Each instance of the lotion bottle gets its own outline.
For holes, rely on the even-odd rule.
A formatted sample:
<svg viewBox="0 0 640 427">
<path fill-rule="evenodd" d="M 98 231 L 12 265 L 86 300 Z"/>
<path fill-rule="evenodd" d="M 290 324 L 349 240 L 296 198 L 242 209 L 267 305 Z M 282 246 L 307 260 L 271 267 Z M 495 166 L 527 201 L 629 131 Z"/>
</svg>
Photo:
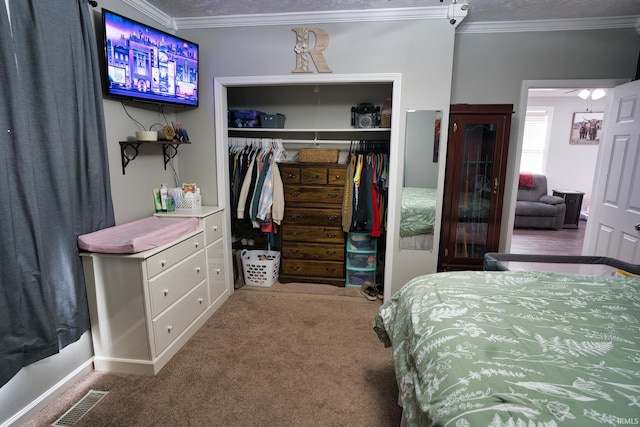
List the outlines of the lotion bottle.
<svg viewBox="0 0 640 427">
<path fill-rule="evenodd" d="M 168 189 L 166 185 L 165 184 L 161 184 L 160 189 L 160 194 L 161 208 L 162 212 L 167 212 L 167 205 Z"/>
</svg>

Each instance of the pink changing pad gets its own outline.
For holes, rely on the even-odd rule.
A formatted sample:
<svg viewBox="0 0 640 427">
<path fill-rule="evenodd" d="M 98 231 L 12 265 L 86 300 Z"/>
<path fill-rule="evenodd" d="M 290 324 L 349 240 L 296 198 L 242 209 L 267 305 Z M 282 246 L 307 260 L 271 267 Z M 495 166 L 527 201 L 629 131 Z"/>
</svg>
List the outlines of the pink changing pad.
<svg viewBox="0 0 640 427">
<path fill-rule="evenodd" d="M 139 220 L 111 227 L 79 236 L 78 243 L 79 248 L 90 252 L 109 253 L 119 253 L 124 254 L 142 252 L 165 244 L 198 229 L 198 218 L 190 218 L 175 220 L 168 220 L 157 217 L 148 217 Z"/>
</svg>

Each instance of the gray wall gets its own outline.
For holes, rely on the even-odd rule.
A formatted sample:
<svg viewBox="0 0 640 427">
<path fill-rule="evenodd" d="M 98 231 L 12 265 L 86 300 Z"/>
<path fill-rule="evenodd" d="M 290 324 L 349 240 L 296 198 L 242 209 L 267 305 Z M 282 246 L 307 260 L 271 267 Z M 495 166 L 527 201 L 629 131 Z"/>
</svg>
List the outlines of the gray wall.
<svg viewBox="0 0 640 427">
<path fill-rule="evenodd" d="M 564 80 L 633 79 L 636 73 L 640 48 L 640 36 L 634 28 L 620 29 L 561 31 L 518 33 L 460 34 L 456 35 L 451 103 L 505 103 L 514 105 L 507 169 L 507 182 L 511 182 L 511 188 L 506 187 L 503 213 L 501 239 L 501 250 L 506 250 L 511 234 L 519 163 L 520 143 L 519 127 L 525 113 L 520 111 L 522 81 L 533 80 L 560 81 Z"/>
<path fill-rule="evenodd" d="M 454 40 L 452 27 L 446 22 L 394 22 L 316 25 L 328 31 L 331 39 L 325 58 L 335 73 L 402 72 L 402 111 L 409 109 L 447 110 L 450 103 L 511 103 L 518 106 L 521 81 L 528 79 L 604 78 L 630 78 L 634 76 L 640 42 L 635 30 L 582 31 L 547 33 L 460 34 Z M 169 111 L 166 115 L 169 121 L 179 119 L 187 128 L 194 144 L 180 148 L 176 168 L 179 177 L 175 178 L 171 170 L 164 171 L 161 149 L 149 146 L 127 167 L 125 176 L 121 171 L 119 141 L 130 138 L 137 129 L 117 101 L 104 100 L 115 214 L 118 224 L 150 215 L 153 211 L 151 189 L 161 183 L 196 182 L 203 187 L 204 204 L 217 204 L 213 100 L 213 78 L 221 76 L 289 74 L 293 67 L 293 25 L 258 28 L 229 28 L 183 31 L 179 35 L 200 43 L 202 63 L 200 88 L 202 96 L 200 108 L 175 114 Z M 81 375 L 92 351 L 90 340 L 86 338 L 57 355 L 25 368 L 8 384 L 0 389 L 0 424 L 21 414 L 32 414 L 73 383 L 75 376 Z M 148 18 L 117 0 L 100 0 L 100 6 L 159 27 Z M 165 119 L 156 111 L 138 108 L 128 108 L 136 119 L 148 125 Z M 434 268 L 438 255 L 432 253 L 409 261 L 428 270 Z M 416 272 L 410 269 L 393 276 L 398 288 Z M 444 165 L 440 162 L 439 180 L 443 181 Z M 402 160 L 404 153 L 398 152 L 395 159 Z M 514 126 L 520 116 L 516 112 Z M 399 124 L 404 128 L 404 117 Z"/>
</svg>

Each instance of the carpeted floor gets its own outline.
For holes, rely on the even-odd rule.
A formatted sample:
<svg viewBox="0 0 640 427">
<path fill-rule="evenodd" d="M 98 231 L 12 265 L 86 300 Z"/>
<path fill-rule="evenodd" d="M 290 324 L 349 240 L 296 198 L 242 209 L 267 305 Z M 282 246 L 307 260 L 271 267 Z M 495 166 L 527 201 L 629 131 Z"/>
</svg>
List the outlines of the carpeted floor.
<svg viewBox="0 0 640 427">
<path fill-rule="evenodd" d="M 372 321 L 381 303 L 365 300 L 357 288 L 343 289 L 348 295 L 335 294 L 338 289 L 324 288 L 314 291 L 308 286 L 283 288 L 277 284 L 271 291 L 246 287 L 235 292 L 156 377 L 94 372 L 89 374 L 28 423 L 29 427 L 50 425 L 91 389 L 110 393 L 75 425 L 82 426 L 345 426 L 387 427 L 399 425 L 401 410 L 397 404 L 397 391 L 390 351 L 380 342 L 372 328 Z"/>
</svg>

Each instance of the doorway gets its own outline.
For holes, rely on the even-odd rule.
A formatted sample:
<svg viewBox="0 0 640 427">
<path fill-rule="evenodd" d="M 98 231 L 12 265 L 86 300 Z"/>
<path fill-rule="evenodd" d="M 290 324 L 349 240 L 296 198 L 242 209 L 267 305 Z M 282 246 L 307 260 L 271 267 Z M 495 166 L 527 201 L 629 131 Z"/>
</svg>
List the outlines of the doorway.
<svg viewBox="0 0 640 427">
<path fill-rule="evenodd" d="M 525 114 L 520 115 L 516 152 L 513 161 L 514 167 L 513 172 L 514 182 L 511 196 L 508 229 L 503 231 L 507 234 L 505 245 L 506 251 L 512 253 L 582 255 L 586 225 L 597 163 L 599 143 L 577 144 L 571 138 L 574 117 L 581 117 L 582 113 L 593 112 L 605 113 L 607 96 L 597 99 L 579 96 L 582 90 L 603 88 L 608 92 L 623 80 L 605 80 L 523 81 L 520 111 L 538 112 L 547 111 L 547 132 L 542 148 L 534 156 L 538 156 L 539 168 L 536 172 L 547 175 L 548 194 L 552 194 L 553 190 L 569 189 L 584 193 L 578 228 L 544 229 L 514 228 L 514 220 L 521 160 L 532 154 L 530 150 L 525 150 Z"/>
</svg>

